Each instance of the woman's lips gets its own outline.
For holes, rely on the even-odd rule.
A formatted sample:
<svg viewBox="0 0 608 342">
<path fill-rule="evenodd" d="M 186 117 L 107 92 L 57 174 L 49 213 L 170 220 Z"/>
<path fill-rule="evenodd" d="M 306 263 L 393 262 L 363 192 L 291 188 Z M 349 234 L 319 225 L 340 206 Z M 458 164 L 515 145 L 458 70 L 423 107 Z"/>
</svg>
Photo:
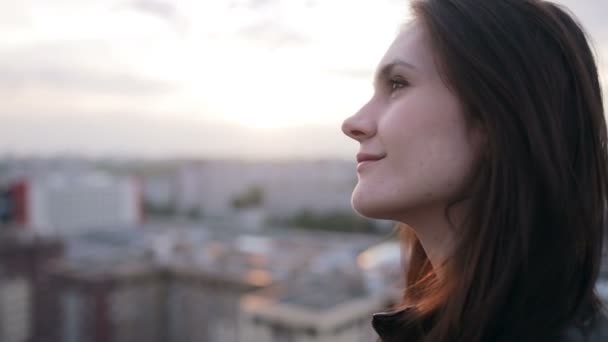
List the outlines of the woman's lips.
<svg viewBox="0 0 608 342">
<path fill-rule="evenodd" d="M 384 158 L 387 155 L 376 154 L 364 153 L 362 152 L 357 154 L 356 158 L 358 162 L 371 161 L 376 161 Z"/>
<path fill-rule="evenodd" d="M 357 172 L 359 172 L 365 168 L 366 168 L 379 161 L 383 159 L 384 158 L 379 158 L 381 159 L 373 159 L 360 161 L 357 166 Z"/>
</svg>

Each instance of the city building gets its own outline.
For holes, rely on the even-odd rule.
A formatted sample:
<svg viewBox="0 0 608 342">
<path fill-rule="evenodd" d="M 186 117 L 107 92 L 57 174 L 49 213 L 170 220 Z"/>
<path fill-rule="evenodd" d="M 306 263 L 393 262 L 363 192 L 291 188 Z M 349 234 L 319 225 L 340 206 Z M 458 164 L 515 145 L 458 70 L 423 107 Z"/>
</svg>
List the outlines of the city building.
<svg viewBox="0 0 608 342">
<path fill-rule="evenodd" d="M 0 233 L 0 341 L 7 342 L 14 342 L 35 341 L 39 336 L 43 336 L 49 326 L 48 318 L 41 309 L 47 306 L 47 301 L 52 295 L 46 274 L 46 269 L 62 258 L 64 250 L 64 244 L 59 240 L 37 236 L 28 231 L 12 230 Z"/>
<path fill-rule="evenodd" d="M 386 295 L 369 293 L 359 278 L 341 274 L 328 274 L 321 278 L 310 275 L 304 276 L 309 281 L 297 284 L 282 284 L 245 297 L 241 303 L 241 315 L 240 319 L 242 341 L 258 342 L 373 342 L 377 337 L 370 323 L 372 314 L 384 310 L 395 302 L 395 298 Z"/>
<path fill-rule="evenodd" d="M 45 315 L 54 319 L 54 331 L 47 332 L 45 341 L 54 342 L 86 341 L 91 342 L 128 342 L 135 341 L 182 342 L 207 341 L 238 342 L 238 325 L 239 303 L 243 295 L 268 286 L 273 280 L 266 263 L 258 254 L 232 249 L 229 243 L 205 239 L 206 234 L 194 231 L 190 234 L 176 229 L 170 233 L 143 229 L 136 236 L 134 231 L 117 230 L 113 231 L 85 232 L 69 239 L 66 259 L 49 270 L 54 298 L 45 309 Z"/>
<path fill-rule="evenodd" d="M 190 267 L 175 267 L 171 269 L 167 295 L 167 320 L 169 341 L 192 342 L 205 341 L 238 342 L 247 340 L 240 337 L 239 319 L 240 301 L 243 296 L 267 286 L 272 282 L 271 277 L 262 270 L 252 270 L 245 272 L 240 276 L 232 276 L 223 272 L 213 272 L 198 271 Z"/>
<path fill-rule="evenodd" d="M 139 261 L 115 260 L 107 259 L 102 262 L 98 261 L 94 263 L 89 262 L 67 261 L 56 266 L 49 272 L 55 300 L 44 309 L 45 316 L 54 320 L 53 330 L 47 331 L 44 342 L 118 342 L 137 341 L 162 342 L 166 341 L 166 320 L 164 307 L 166 294 L 165 274 L 154 265 Z"/>
<path fill-rule="evenodd" d="M 37 237 L 34 230 L 18 229 L 22 242 L 11 241 L 0 246 L 0 333 L 0 341 L 19 342 L 191 342 L 198 341 L 221 342 L 250 342 L 256 336 L 263 339 L 265 334 L 300 337 L 303 328 L 304 336 L 316 336 L 312 341 L 340 338 L 356 341 L 373 338 L 370 322 L 371 314 L 384 307 L 386 294 L 377 290 L 380 273 L 375 273 L 371 282 L 365 272 L 395 263 L 394 252 L 368 248 L 377 242 L 378 237 L 361 234 L 345 234 L 281 229 L 259 233 L 241 233 L 238 227 L 214 227 L 179 225 L 173 227 L 145 224 L 136 229 L 108 228 L 63 236 L 60 253 L 49 247 L 45 253 L 39 253 L 41 241 L 57 241 L 47 237 Z M 263 297 L 266 304 L 252 307 L 244 304 Z M 53 259 L 43 264 L 27 259 L 37 254 L 39 260 Z M 36 240 L 38 245 L 37 250 L 30 247 Z"/>
<path fill-rule="evenodd" d="M 164 174 L 144 175 L 144 186 L 145 202 L 150 206 L 170 209 L 178 213 L 185 214 L 192 212 L 208 218 L 221 217 L 232 217 L 235 213 L 234 200 L 253 189 L 262 189 L 263 197 L 260 206 L 266 216 L 289 217 L 306 210 L 314 212 L 352 212 L 350 204 L 350 196 L 356 181 L 355 165 L 351 162 L 337 161 L 252 161 L 208 160 L 204 161 L 178 163 L 173 170 L 167 169 Z"/>
<path fill-rule="evenodd" d="M 235 277 L 222 273 L 211 273 L 185 266 L 159 267 L 153 264 L 131 261 L 107 260 L 102 263 L 68 262 L 55 267 L 51 272 L 52 288 L 55 294 L 55 303 L 46 309 L 47 317 L 56 317 L 55 330 L 47 333 L 45 341 L 56 342 L 88 341 L 93 342 L 129 342 L 133 341 L 162 342 L 178 341 L 183 342 L 208 341 L 239 342 L 238 316 L 240 299 L 243 295 L 259 289 L 266 285 L 269 278 L 264 274 L 245 273 L 243 277 Z"/>
<path fill-rule="evenodd" d="M 125 226 L 132 226 L 140 224 L 143 219 L 141 204 L 140 186 L 136 177 L 117 177 L 104 174 L 91 172 L 91 173 L 73 175 L 67 174 L 57 174 L 21 179 L 8 184 L 8 201 L 10 208 L 12 222 L 26 228 L 45 234 L 70 234 L 78 231 L 110 227 L 118 225 Z"/>
<path fill-rule="evenodd" d="M 26 341 L 32 336 L 33 314 L 33 299 L 32 297 L 33 291 L 31 283 L 24 277 L 8 276 L 0 274 L 0 341 L 7 342 L 22 342 Z"/>
</svg>

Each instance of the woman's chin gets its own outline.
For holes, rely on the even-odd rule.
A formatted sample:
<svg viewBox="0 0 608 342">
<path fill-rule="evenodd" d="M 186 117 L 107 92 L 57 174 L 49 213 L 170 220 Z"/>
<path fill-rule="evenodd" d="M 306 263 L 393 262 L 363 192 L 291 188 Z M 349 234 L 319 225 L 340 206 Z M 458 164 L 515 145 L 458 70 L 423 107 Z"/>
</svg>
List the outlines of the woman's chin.
<svg viewBox="0 0 608 342">
<path fill-rule="evenodd" d="M 386 207 L 377 202 L 367 201 L 359 199 L 354 196 L 351 200 L 351 205 L 353 209 L 358 215 L 371 219 L 391 219 Z"/>
</svg>

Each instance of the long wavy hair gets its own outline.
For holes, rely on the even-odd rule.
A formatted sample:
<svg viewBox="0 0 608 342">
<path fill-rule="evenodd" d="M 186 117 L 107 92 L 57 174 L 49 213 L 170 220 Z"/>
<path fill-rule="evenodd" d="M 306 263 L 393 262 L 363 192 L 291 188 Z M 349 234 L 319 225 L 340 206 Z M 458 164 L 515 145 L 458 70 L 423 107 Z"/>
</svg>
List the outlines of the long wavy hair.
<svg viewBox="0 0 608 342">
<path fill-rule="evenodd" d="M 481 124 L 487 136 L 487 142 L 462 194 L 448 205 L 444 214 L 449 221 L 450 206 L 467 199 L 472 209 L 458 226 L 451 223 L 458 240 L 451 256 L 441 267 L 441 280 L 430 263 L 414 231 L 406 225 L 401 226 L 402 239 L 411 253 L 402 307 L 408 307 L 414 314 L 403 326 L 420 327 L 422 341 L 549 341 L 570 325 L 581 326 L 602 307 L 593 289 L 599 272 L 604 234 L 608 168 L 607 134 L 601 91 L 594 54 L 582 27 L 566 9 L 550 2 L 531 0 L 412 0 L 413 17 L 427 30 L 439 69 L 446 84 L 460 100 L 468 123 Z"/>
</svg>

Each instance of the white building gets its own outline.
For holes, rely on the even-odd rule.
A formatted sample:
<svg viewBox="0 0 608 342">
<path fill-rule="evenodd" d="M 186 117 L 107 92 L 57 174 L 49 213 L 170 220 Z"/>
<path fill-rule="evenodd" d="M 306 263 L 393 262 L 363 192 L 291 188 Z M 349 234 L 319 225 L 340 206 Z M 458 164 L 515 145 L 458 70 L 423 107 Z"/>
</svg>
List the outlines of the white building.
<svg viewBox="0 0 608 342">
<path fill-rule="evenodd" d="M 13 198 L 15 218 L 17 223 L 44 234 L 62 234 L 91 229 L 120 226 L 134 226 L 140 224 L 143 218 L 141 206 L 139 181 L 133 177 L 116 177 L 98 173 L 87 173 L 78 175 L 54 174 L 49 176 L 28 178 L 19 182 L 14 185 Z"/>
<path fill-rule="evenodd" d="M 31 308 L 32 304 L 31 287 L 28 281 L 23 277 L 3 277 L 0 273 L 0 341 L 7 342 L 24 342 L 30 337 L 31 331 Z"/>
</svg>

